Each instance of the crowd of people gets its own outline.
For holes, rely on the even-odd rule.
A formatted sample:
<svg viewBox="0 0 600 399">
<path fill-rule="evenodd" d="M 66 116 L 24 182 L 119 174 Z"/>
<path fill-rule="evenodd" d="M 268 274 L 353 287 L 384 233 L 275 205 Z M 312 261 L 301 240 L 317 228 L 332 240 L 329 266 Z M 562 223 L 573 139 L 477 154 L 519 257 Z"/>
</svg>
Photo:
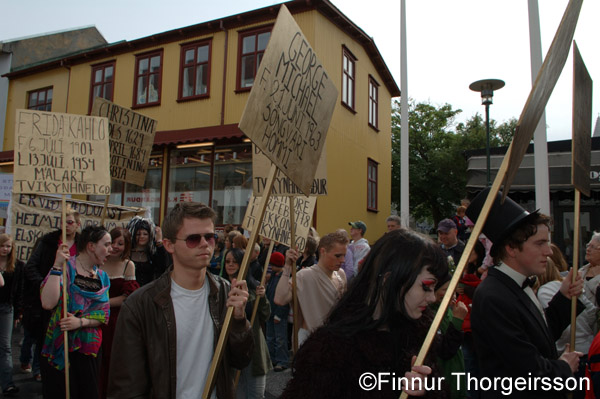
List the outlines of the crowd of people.
<svg viewBox="0 0 600 399">
<path fill-rule="evenodd" d="M 12 237 L 0 233 L 0 384 L 5 397 L 18 393 L 12 374 L 11 337 L 14 319 L 22 322 L 24 337 L 20 353 L 21 369 L 41 381 L 45 398 L 65 397 L 65 368 L 68 352 L 70 391 L 72 398 L 143 397 L 170 398 L 196 398 L 205 390 L 210 368 L 228 308 L 233 308 L 226 342 L 211 392 L 213 398 L 264 398 L 267 372 L 293 369 L 283 397 L 398 397 L 402 390 L 413 396 L 452 398 L 493 398 L 506 396 L 506 386 L 487 387 L 479 382 L 497 379 L 550 379 L 551 384 L 511 390 L 510 397 L 562 398 L 570 390 L 576 399 L 592 396 L 600 384 L 570 389 L 556 382 L 578 377 L 600 380 L 600 340 L 597 336 L 600 271 L 600 234 L 594 233 L 586 249 L 586 264 L 575 278 L 559 248 L 550 243 L 550 218 L 537 212 L 529 213 L 508 198 L 503 204 L 497 199 L 471 254 L 464 254 L 466 241 L 488 193 L 484 191 L 470 203 L 463 202 L 455 215 L 437 223 L 437 240 L 404 227 L 397 215 L 386 219 L 387 232 L 370 244 L 365 237 L 367 226 L 362 220 L 348 222 L 347 228 L 320 235 L 312 228 L 302 251 L 264 238 L 249 248 L 247 231 L 229 225 L 220 233 L 215 228 L 216 213 L 200 203 L 178 203 L 166 216 L 160 228 L 147 218 L 135 217 L 126 226 L 107 231 L 101 225 L 82 228 L 78 213 L 70 209 L 66 213 L 64 238 L 60 229 L 41 236 L 26 264 L 16 259 Z M 468 262 L 423 365 L 414 363 L 462 256 L 467 256 Z M 571 298 L 578 298 L 575 348 L 569 346 Z M 361 383 L 364 374 L 389 375 L 370 387 Z M 250 251 L 246 277 L 238 276 L 246 251 Z M 299 302 L 294 316 L 293 292 Z M 63 284 L 69 296 L 63 304 Z M 299 350 L 293 353 L 295 339 Z"/>
</svg>

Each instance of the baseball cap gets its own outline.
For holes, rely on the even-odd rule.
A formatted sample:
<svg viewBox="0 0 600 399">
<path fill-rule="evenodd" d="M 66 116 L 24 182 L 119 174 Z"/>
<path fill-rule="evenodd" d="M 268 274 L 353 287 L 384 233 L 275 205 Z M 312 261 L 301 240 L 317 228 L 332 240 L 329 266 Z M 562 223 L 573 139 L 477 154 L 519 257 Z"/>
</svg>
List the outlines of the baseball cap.
<svg viewBox="0 0 600 399">
<path fill-rule="evenodd" d="M 364 235 L 367 229 L 367 228 L 366 224 L 362 221 L 358 220 L 360 221 L 352 222 L 347 223 L 353 228 L 359 229 L 361 230 L 363 235 Z"/>
</svg>

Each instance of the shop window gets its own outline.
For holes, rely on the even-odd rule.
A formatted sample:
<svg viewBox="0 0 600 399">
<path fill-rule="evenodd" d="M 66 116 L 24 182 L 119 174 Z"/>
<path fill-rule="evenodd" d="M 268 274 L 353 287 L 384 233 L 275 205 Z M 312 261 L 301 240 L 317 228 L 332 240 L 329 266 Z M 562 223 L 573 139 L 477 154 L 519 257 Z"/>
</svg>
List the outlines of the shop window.
<svg viewBox="0 0 600 399">
<path fill-rule="evenodd" d="M 50 87 L 29 92 L 28 99 L 28 109 L 34 110 L 45 111 L 51 111 L 53 94 L 53 89 L 54 88 Z"/>
<path fill-rule="evenodd" d="M 252 150 L 250 144 L 239 145 L 220 147 L 215 147 L 213 180 L 212 191 L 212 207 L 217 213 L 217 224 L 228 224 L 241 225 L 252 191 Z"/>
<path fill-rule="evenodd" d="M 239 34 L 238 53 L 238 67 L 237 90 L 250 89 L 253 85 L 256 74 L 269 40 L 271 32 L 272 26 L 268 27 L 241 33 Z"/>
<path fill-rule="evenodd" d="M 213 151 L 212 147 L 196 147 L 198 148 L 178 149 L 171 150 L 170 157 L 169 184 L 168 191 L 168 210 L 172 209 L 177 202 L 200 202 L 208 205 L 210 198 L 210 183 L 212 163 L 212 155 Z"/>
</svg>

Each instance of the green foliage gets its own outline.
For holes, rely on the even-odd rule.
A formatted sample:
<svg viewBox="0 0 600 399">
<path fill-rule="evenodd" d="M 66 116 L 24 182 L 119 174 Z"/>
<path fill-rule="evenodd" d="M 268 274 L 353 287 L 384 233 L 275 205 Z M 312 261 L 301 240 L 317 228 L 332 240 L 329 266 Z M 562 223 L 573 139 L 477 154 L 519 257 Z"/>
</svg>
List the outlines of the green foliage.
<svg viewBox="0 0 600 399">
<path fill-rule="evenodd" d="M 485 120 L 477 113 L 464 123 L 454 124 L 455 117 L 462 111 L 452 109 L 451 105 L 447 104 L 437 107 L 429 103 L 417 103 L 409 101 L 409 145 L 410 213 L 417 220 L 426 220 L 436 224 L 442 219 L 454 215 L 455 207 L 466 194 L 467 161 L 464 154 L 466 150 L 480 149 L 486 147 L 486 133 Z M 392 202 L 399 204 L 401 116 L 399 102 L 395 102 L 392 112 Z M 497 126 L 495 121 L 490 120 L 490 147 L 507 145 L 512 139 L 517 121 L 514 118 Z"/>
</svg>

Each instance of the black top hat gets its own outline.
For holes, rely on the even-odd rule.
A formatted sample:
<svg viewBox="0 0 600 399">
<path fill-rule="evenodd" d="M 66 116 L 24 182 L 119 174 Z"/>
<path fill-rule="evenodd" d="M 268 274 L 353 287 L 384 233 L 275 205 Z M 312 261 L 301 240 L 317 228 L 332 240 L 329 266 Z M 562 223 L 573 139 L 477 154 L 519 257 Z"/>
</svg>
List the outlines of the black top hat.
<svg viewBox="0 0 600 399">
<path fill-rule="evenodd" d="M 494 257 L 503 240 L 507 237 L 522 223 L 529 219 L 538 215 L 539 209 L 531 214 L 507 196 L 503 204 L 501 202 L 501 192 L 498 192 L 494 202 L 482 230 L 486 237 L 492 241 L 493 245 L 490 252 Z M 466 211 L 466 215 L 475 223 L 482 209 L 490 189 L 486 188 L 479 193 L 473 200 Z"/>
</svg>

